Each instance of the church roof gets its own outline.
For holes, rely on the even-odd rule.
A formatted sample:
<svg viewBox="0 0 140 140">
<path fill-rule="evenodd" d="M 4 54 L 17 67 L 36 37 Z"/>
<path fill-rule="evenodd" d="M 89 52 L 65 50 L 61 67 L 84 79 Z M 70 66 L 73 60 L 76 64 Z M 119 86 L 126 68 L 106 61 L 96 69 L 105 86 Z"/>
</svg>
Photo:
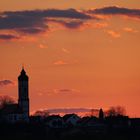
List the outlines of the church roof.
<svg viewBox="0 0 140 140">
<path fill-rule="evenodd" d="M 23 112 L 21 108 L 20 108 L 18 104 L 8 104 L 10 105 L 6 105 L 1 111 L 1 113 L 5 115 L 12 114 L 22 114 Z"/>
</svg>

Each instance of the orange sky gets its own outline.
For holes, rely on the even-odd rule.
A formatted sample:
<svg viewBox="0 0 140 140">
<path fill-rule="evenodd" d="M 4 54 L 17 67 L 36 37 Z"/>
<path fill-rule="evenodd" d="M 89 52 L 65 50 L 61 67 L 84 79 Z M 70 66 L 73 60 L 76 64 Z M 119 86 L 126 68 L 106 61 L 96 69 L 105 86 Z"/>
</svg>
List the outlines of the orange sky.
<svg viewBox="0 0 140 140">
<path fill-rule="evenodd" d="M 0 65 L 0 83 L 2 83 L 5 79 L 11 81 L 11 84 L 0 84 L 0 94 L 3 95 L 8 95 L 17 98 L 17 77 L 20 72 L 22 64 L 24 63 L 26 71 L 30 78 L 30 87 L 31 111 L 47 108 L 75 108 L 79 107 L 90 108 L 98 108 L 102 107 L 106 109 L 112 106 L 120 105 L 125 107 L 128 115 L 140 117 L 139 101 L 140 97 L 140 54 L 139 56 L 140 48 L 140 9 L 140 4 L 139 0 L 127 0 L 127 2 L 123 0 L 113 1 L 115 0 L 96 0 L 87 2 L 84 0 L 68 0 L 70 1 L 62 0 L 41 0 L 28 0 L 28 2 L 24 0 L 14 0 L 10 3 L 6 0 L 1 0 L 0 3 Z M 46 10 L 51 9 L 54 13 L 54 8 L 56 16 L 52 15 L 46 16 L 46 11 L 42 18 L 39 12 L 42 9 Z M 23 15 L 20 17 L 18 12 L 13 16 L 11 11 L 20 11 Z M 58 13 L 60 9 L 63 9 L 63 13 Z M 35 16 L 28 17 L 31 12 Z M 25 16 L 25 10 L 30 12 Z M 34 11 L 39 15 L 37 16 L 32 12 Z M 103 11 L 103 6 L 108 8 Z M 72 11 L 75 15 L 75 18 L 71 13 Z M 123 13 L 121 8 L 125 8 Z M 5 11 L 9 11 L 9 13 L 5 13 Z M 100 11 L 95 11 L 96 8 Z M 73 10 L 68 9 L 73 8 Z"/>
</svg>

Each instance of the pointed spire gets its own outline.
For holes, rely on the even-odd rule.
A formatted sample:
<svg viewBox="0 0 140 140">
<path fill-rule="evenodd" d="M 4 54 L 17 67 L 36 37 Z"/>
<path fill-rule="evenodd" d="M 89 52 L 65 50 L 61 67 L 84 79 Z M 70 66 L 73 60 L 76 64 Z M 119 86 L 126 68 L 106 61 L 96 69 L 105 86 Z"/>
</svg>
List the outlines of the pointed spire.
<svg viewBox="0 0 140 140">
<path fill-rule="evenodd" d="M 28 76 L 26 75 L 26 71 L 24 69 L 24 65 L 22 65 L 22 69 L 18 78 L 20 80 L 28 80 Z"/>
<path fill-rule="evenodd" d="M 22 68 L 21 73 L 23 75 L 27 74 L 26 73 L 24 69 L 25 68 Z"/>
<path fill-rule="evenodd" d="M 24 62 L 22 65 L 22 70 L 24 70 Z"/>
<path fill-rule="evenodd" d="M 24 75 L 26 74 L 24 67 L 24 63 L 22 63 L 22 67 L 21 74 L 25 74 Z"/>
</svg>

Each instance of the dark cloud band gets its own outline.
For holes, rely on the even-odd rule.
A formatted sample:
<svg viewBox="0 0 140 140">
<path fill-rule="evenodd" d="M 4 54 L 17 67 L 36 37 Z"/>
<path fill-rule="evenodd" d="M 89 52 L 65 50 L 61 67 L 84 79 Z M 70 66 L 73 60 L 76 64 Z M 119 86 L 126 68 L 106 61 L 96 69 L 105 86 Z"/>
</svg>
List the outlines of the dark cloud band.
<svg viewBox="0 0 140 140">
<path fill-rule="evenodd" d="M 96 20 L 100 18 L 96 16 L 99 14 L 104 15 L 125 15 L 131 17 L 135 17 L 140 19 L 140 9 L 134 9 L 124 8 L 113 6 L 111 7 L 105 7 L 97 9 L 89 10 L 79 11 L 75 9 L 69 9 L 61 10 L 55 9 L 39 10 L 19 11 L 9 11 L 1 12 L 0 15 L 0 31 L 13 31 L 17 34 L 16 35 L 12 34 L 0 34 L 0 39 L 6 40 L 19 39 L 23 34 L 26 35 L 32 35 L 41 33 L 45 32 L 50 29 L 49 25 L 51 21 L 52 22 L 58 23 L 67 28 L 72 29 L 76 29 L 82 26 L 84 26 L 84 24 L 87 20 L 94 19 Z M 17 36 L 18 33 L 18 38 Z"/>
<path fill-rule="evenodd" d="M 8 40 L 19 39 L 19 37 L 15 35 L 9 34 L 0 34 L 0 40 Z"/>
<path fill-rule="evenodd" d="M 0 87 L 10 85 L 14 85 L 14 82 L 10 80 L 1 80 L 0 83 Z"/>
<path fill-rule="evenodd" d="M 110 6 L 112 7 L 105 7 L 97 9 L 89 10 L 88 13 L 93 14 L 97 14 L 112 15 L 126 15 L 127 16 L 140 18 L 140 9 L 132 9 L 120 7 L 114 6 Z"/>
</svg>

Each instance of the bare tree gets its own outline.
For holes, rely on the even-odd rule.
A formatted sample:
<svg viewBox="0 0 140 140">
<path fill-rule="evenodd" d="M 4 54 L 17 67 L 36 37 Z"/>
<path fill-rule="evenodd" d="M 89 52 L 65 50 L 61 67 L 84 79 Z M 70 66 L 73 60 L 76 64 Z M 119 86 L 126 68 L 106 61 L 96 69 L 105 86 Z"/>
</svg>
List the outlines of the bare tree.
<svg viewBox="0 0 140 140">
<path fill-rule="evenodd" d="M 120 106 L 115 106 L 117 107 L 110 107 L 110 108 L 107 112 L 107 116 L 117 116 L 122 115 L 122 116 L 126 115 L 126 111 L 124 107 Z"/>
<path fill-rule="evenodd" d="M 0 109 L 4 108 L 5 106 L 10 104 L 14 104 L 15 102 L 13 98 L 9 96 L 0 96 Z"/>
</svg>

